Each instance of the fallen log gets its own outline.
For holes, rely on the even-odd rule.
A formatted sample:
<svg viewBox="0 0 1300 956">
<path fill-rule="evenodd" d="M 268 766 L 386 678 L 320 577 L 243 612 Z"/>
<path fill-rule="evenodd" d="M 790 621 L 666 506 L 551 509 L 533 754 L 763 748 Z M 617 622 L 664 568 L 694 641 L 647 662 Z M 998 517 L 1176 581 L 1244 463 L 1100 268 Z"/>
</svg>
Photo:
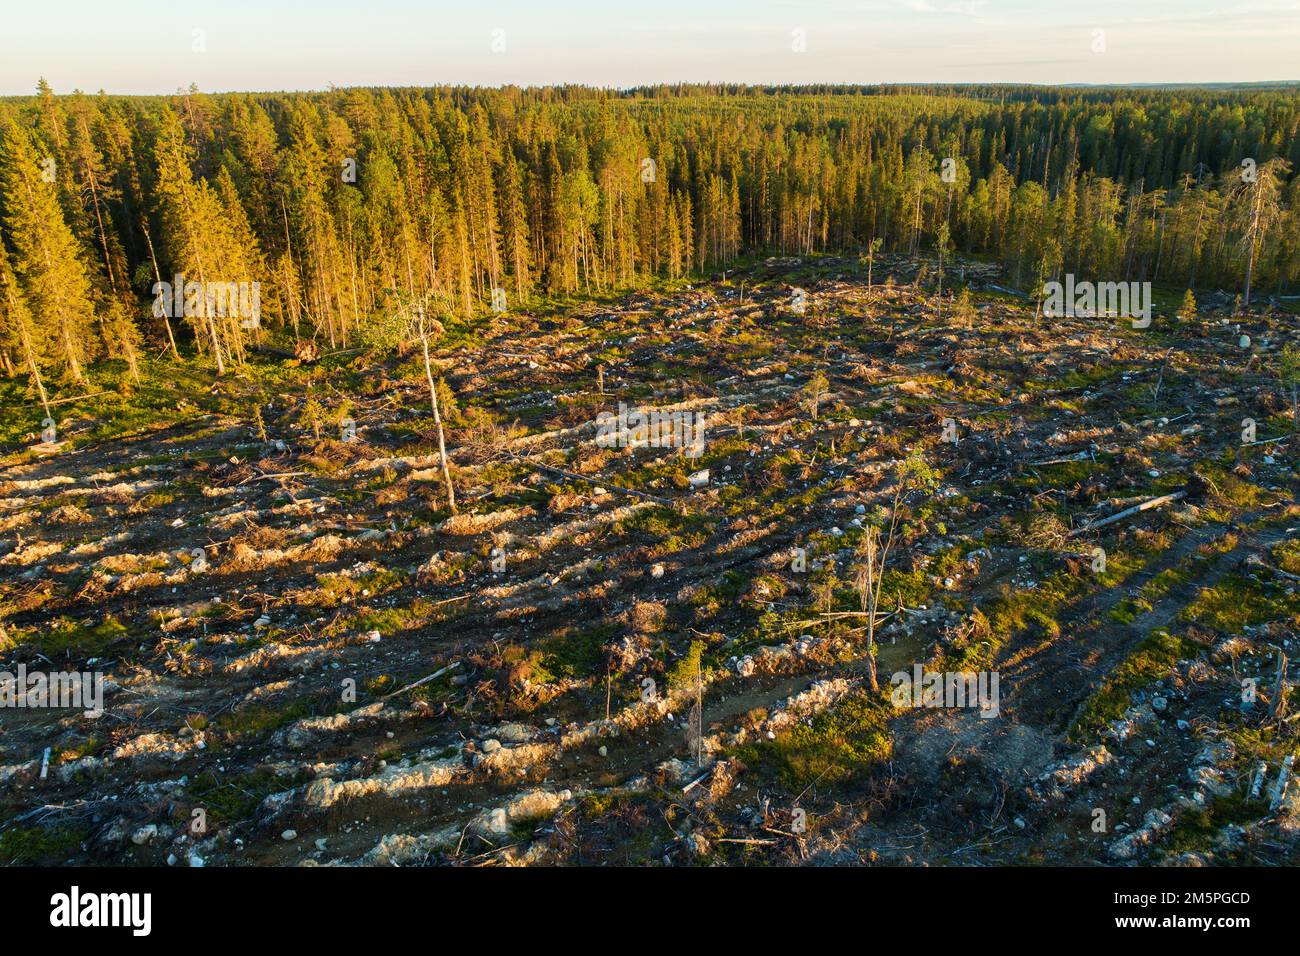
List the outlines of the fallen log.
<svg viewBox="0 0 1300 956">
<path fill-rule="evenodd" d="M 1025 299 L 1029 298 L 1028 294 L 1019 290 L 991 283 L 985 283 L 984 288 Z"/>
<path fill-rule="evenodd" d="M 1153 498 L 1101 520 L 1075 529 L 1068 533 L 1071 537 L 1115 523 L 1126 518 L 1162 505 L 1186 498 L 1186 489 Z"/>
<path fill-rule="evenodd" d="M 433 673 L 386 695 L 383 699 L 388 699 L 408 691 L 429 682 L 446 673 L 459 667 L 461 662 L 458 660 Z"/>
</svg>

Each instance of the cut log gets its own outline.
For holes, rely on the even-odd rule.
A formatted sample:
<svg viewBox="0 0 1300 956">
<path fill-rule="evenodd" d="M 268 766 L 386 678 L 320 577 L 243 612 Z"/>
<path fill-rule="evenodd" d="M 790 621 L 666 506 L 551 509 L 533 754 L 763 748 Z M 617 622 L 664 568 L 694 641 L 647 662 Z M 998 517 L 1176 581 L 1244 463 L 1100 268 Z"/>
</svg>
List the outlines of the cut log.
<svg viewBox="0 0 1300 956">
<path fill-rule="evenodd" d="M 1022 291 L 1002 286 L 992 283 L 986 283 L 984 288 L 990 290 L 1026 299 L 1028 298 L 1028 294 Z"/>
<path fill-rule="evenodd" d="M 1165 504 L 1180 500 L 1186 497 L 1186 489 L 1166 495 L 1158 496 L 1096 522 L 1076 528 L 1069 533 L 1071 537 L 1112 524 L 1137 514 Z"/>
<path fill-rule="evenodd" d="M 458 660 L 448 665 L 429 675 L 388 694 L 383 699 L 387 699 L 406 692 L 431 681 L 446 673 L 459 667 L 461 662 Z"/>
<path fill-rule="evenodd" d="M 1270 792 L 1270 811 L 1277 811 L 1281 806 L 1287 790 L 1294 761 L 1294 755 L 1287 755 L 1284 759 L 1277 778 Z"/>
</svg>

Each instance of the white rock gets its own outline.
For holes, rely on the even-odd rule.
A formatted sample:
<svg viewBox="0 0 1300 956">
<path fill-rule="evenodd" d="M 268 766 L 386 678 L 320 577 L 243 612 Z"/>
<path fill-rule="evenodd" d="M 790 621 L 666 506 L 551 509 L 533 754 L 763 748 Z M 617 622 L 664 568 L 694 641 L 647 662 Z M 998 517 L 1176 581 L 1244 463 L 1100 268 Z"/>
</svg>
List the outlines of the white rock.
<svg viewBox="0 0 1300 956">
<path fill-rule="evenodd" d="M 291 829 L 287 829 L 281 833 L 282 839 L 286 841 L 292 841 L 296 839 L 298 835 L 296 830 Z"/>
</svg>

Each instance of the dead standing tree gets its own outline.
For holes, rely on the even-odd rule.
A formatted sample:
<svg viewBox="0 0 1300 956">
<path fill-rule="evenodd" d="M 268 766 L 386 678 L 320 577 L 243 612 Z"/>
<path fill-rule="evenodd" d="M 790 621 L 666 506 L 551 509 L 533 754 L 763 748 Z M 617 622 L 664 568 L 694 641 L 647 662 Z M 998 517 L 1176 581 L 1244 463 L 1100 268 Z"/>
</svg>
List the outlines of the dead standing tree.
<svg viewBox="0 0 1300 956">
<path fill-rule="evenodd" d="M 424 367 L 430 392 L 431 405 L 436 427 L 440 465 L 446 488 L 449 510 L 454 516 L 457 512 L 454 487 L 450 474 L 445 441 L 444 427 L 441 415 L 436 385 L 431 366 L 429 342 L 431 329 L 423 304 L 416 307 L 416 331 L 421 342 Z M 441 333 L 443 326 L 435 320 L 432 324 L 437 333 Z"/>
<path fill-rule="evenodd" d="M 436 340 L 444 331 L 443 323 L 429 317 L 427 302 L 438 300 L 431 294 L 418 301 L 412 302 L 395 293 L 401 305 L 382 329 L 375 333 L 376 342 L 388 347 L 417 340 L 421 346 L 424 368 L 430 394 L 430 401 L 436 429 L 440 466 L 445 485 L 449 510 L 452 515 L 457 513 L 454 484 L 451 478 L 437 385 L 432 369 L 430 342 Z"/>
<path fill-rule="evenodd" d="M 879 690 L 875 643 L 875 630 L 882 598 L 886 566 L 891 552 L 897 540 L 904 499 L 910 490 L 933 491 L 938 483 L 938 475 L 917 453 L 899 464 L 887 532 L 882 535 L 881 529 L 873 524 L 867 526 L 858 548 L 860 560 L 854 572 L 854 585 L 859 595 L 860 605 L 867 619 L 867 663 L 869 684 L 873 693 Z"/>
<path fill-rule="evenodd" d="M 1243 305 L 1249 309 L 1255 263 L 1262 252 L 1265 240 L 1283 214 L 1282 198 L 1285 180 L 1290 171 L 1290 162 L 1280 157 L 1276 157 L 1256 166 L 1253 160 L 1244 161 L 1238 182 L 1233 183 L 1228 191 L 1228 202 L 1232 220 L 1240 235 L 1240 245 L 1246 255 L 1243 296 Z"/>
</svg>

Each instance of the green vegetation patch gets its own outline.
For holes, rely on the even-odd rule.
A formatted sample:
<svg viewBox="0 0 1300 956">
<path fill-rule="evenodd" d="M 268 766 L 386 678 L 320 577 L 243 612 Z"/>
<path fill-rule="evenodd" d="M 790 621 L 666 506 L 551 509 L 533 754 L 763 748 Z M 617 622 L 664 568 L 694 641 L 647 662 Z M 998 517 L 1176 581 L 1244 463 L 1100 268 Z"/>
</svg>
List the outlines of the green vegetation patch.
<svg viewBox="0 0 1300 956">
<path fill-rule="evenodd" d="M 775 740 L 758 741 L 738 748 L 736 754 L 744 763 L 776 773 L 789 787 L 804 787 L 816 782 L 827 784 L 843 783 L 865 773 L 892 755 L 893 742 L 887 723 L 893 711 L 886 697 L 855 692 L 806 723 L 800 723 L 778 734 Z"/>
<path fill-rule="evenodd" d="M 1241 575 L 1226 575 L 1216 586 L 1202 589 L 1195 598 L 1182 612 L 1180 620 L 1213 628 L 1224 634 L 1238 634 L 1246 627 L 1280 619 L 1295 622 L 1300 616 L 1300 596 L 1285 593 L 1278 585 L 1258 581 Z"/>
<path fill-rule="evenodd" d="M 1160 630 L 1153 632 L 1121 663 L 1085 701 L 1080 715 L 1069 735 L 1077 741 L 1087 741 L 1099 735 L 1105 728 L 1121 718 L 1132 702 L 1132 694 L 1144 687 L 1166 676 L 1178 660 L 1195 658 L 1203 650 L 1202 646 L 1184 637 Z"/>
</svg>

